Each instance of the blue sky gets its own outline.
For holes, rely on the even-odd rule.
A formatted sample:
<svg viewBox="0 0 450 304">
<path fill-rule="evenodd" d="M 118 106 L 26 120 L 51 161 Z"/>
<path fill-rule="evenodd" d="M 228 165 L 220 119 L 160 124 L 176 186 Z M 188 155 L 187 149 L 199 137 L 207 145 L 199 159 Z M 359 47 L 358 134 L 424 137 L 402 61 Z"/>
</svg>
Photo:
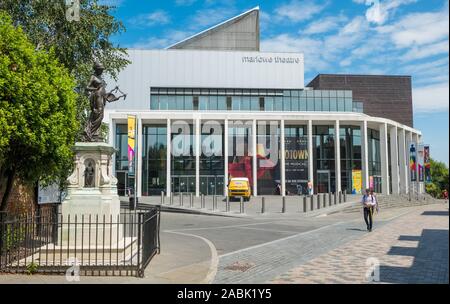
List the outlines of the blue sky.
<svg viewBox="0 0 450 304">
<path fill-rule="evenodd" d="M 131 48 L 163 48 L 207 28 L 256 6 L 260 6 L 261 38 L 261 51 L 270 51 L 303 52 L 305 56 L 305 80 L 306 84 L 318 73 L 385 74 L 411 75 L 413 80 L 414 126 L 422 131 L 425 143 L 431 144 L 431 155 L 436 159 L 449 163 L 449 6 L 448 1 L 428 0 L 289 0 L 274 1 L 262 0 L 258 1 L 184 0 L 161 1 L 147 0 L 102 0 L 102 2 L 116 5 L 115 16 L 123 21 L 127 32 L 114 37 L 114 41 L 124 47 Z"/>
</svg>

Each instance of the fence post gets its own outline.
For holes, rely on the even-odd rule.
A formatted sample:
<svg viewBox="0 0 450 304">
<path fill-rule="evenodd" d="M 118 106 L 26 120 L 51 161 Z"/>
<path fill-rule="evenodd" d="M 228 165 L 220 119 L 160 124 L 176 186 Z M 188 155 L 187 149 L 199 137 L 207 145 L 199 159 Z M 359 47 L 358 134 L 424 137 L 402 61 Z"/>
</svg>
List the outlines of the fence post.
<svg viewBox="0 0 450 304">
<path fill-rule="evenodd" d="M 314 209 L 314 195 L 311 195 L 310 198 L 310 211 L 313 211 Z"/>
<path fill-rule="evenodd" d="M 317 203 L 316 201 L 317 205 L 317 209 L 320 209 L 321 207 L 321 194 L 319 194 L 321 193 L 317 194 Z"/>
<path fill-rule="evenodd" d="M 286 211 L 286 198 L 284 195 L 282 198 L 282 213 L 285 213 Z"/>
<path fill-rule="evenodd" d="M 307 196 L 303 196 L 303 212 L 307 212 Z"/>
<path fill-rule="evenodd" d="M 141 231 L 143 227 L 143 213 L 139 212 L 138 215 L 138 230 L 137 228 L 138 235 L 137 240 L 138 238 L 137 262 L 138 260 L 138 276 L 142 278 L 143 276 L 144 278 L 144 271 L 142 263 L 142 256 L 141 258 L 139 247 L 140 249 L 143 244 L 142 245 L 142 240 Z"/>
<path fill-rule="evenodd" d="M 265 197 L 261 197 L 261 213 L 264 214 L 265 212 Z"/>
</svg>

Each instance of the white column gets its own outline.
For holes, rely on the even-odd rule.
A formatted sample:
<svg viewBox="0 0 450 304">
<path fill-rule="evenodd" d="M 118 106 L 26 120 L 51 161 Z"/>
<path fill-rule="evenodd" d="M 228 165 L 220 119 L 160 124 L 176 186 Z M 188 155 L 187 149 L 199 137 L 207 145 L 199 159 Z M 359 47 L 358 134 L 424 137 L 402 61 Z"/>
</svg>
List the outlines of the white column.
<svg viewBox="0 0 450 304">
<path fill-rule="evenodd" d="M 335 179 L 336 191 L 338 194 L 341 190 L 342 192 L 341 175 L 341 167 L 340 146 L 340 124 L 339 120 L 336 120 L 335 123 L 335 175 Z"/>
<path fill-rule="evenodd" d="M 227 196 L 228 194 L 228 119 L 225 119 L 224 124 L 224 130 L 223 134 L 224 138 L 224 145 L 223 149 L 224 161 L 224 195 Z"/>
<path fill-rule="evenodd" d="M 201 121 L 198 117 L 195 120 L 195 134 L 194 138 L 195 144 L 195 164 L 196 172 L 195 183 L 196 181 L 195 190 L 195 196 L 198 197 L 200 196 L 200 157 L 201 151 L 200 147 L 201 135 L 200 131 Z"/>
<path fill-rule="evenodd" d="M 394 126 L 390 128 L 390 136 L 391 152 L 390 156 L 392 181 L 392 193 L 395 194 L 399 194 L 400 192 L 399 184 L 400 180 L 399 172 L 398 155 L 399 157 L 398 144 L 398 139 L 397 128 L 398 127 Z"/>
<path fill-rule="evenodd" d="M 313 129 L 312 120 L 308 120 L 308 125 L 307 129 L 308 135 L 308 181 L 313 182 L 314 180 L 314 170 L 313 166 L 314 162 L 313 155 L 313 138 L 312 133 L 313 135 Z M 313 194 L 314 192 L 314 184 L 313 186 Z"/>
<path fill-rule="evenodd" d="M 137 117 L 137 133 L 136 154 L 137 154 L 136 161 L 136 175 L 137 197 L 141 197 L 142 195 L 142 151 L 141 151 L 143 143 L 142 121 L 142 119 L 139 114 Z"/>
<path fill-rule="evenodd" d="M 285 127 L 284 120 L 280 120 L 280 133 L 281 137 L 280 140 L 281 150 L 281 154 L 280 161 L 281 159 L 280 168 L 281 172 L 280 173 L 281 184 L 282 196 L 285 196 L 286 192 L 285 170 Z"/>
<path fill-rule="evenodd" d="M 167 131 L 166 144 L 167 142 L 166 151 L 166 193 L 167 197 L 170 197 L 171 193 L 171 154 L 172 156 L 171 149 L 171 120 L 167 118 Z"/>
<path fill-rule="evenodd" d="M 367 122 L 365 119 L 361 124 L 361 143 L 362 143 L 361 147 L 362 151 L 362 179 L 363 193 L 365 189 L 369 188 L 369 179 L 368 148 L 368 137 Z"/>
<path fill-rule="evenodd" d="M 252 170 L 253 178 L 252 176 L 253 182 L 253 196 L 257 196 L 257 127 L 256 120 L 253 120 L 252 125 L 252 133 L 251 131 L 252 137 Z"/>
<path fill-rule="evenodd" d="M 387 130 L 388 128 L 387 123 L 381 123 L 380 126 L 379 130 L 380 134 L 380 144 L 381 164 L 382 186 L 382 194 L 389 195 L 389 169 L 388 158 L 389 160 L 388 151 L 388 134 Z"/>
<path fill-rule="evenodd" d="M 400 174 L 399 172 L 400 180 L 400 192 L 403 193 L 408 193 L 408 178 L 406 152 L 406 138 L 405 129 L 401 128 L 398 133 L 399 149 L 399 168 Z"/>
</svg>

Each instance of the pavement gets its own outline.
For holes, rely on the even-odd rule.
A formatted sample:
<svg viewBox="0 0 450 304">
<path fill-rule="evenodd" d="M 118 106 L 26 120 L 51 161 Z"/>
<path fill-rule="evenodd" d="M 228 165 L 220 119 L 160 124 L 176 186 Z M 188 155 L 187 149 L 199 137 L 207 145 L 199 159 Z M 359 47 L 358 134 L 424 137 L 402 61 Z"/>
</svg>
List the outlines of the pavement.
<svg viewBox="0 0 450 304">
<path fill-rule="evenodd" d="M 448 283 L 448 206 L 443 204 L 385 209 L 375 217 L 375 229 L 370 233 L 366 232 L 361 212 L 350 213 L 325 210 L 309 216 L 296 212 L 289 213 L 273 212 L 255 217 L 216 216 L 167 212 L 161 212 L 161 253 L 153 258 L 146 270 L 144 278 L 126 277 L 97 277 L 81 276 L 79 283 L 293 283 L 362 283 L 367 270 L 366 257 L 376 257 L 380 263 L 379 271 L 382 282 L 396 283 L 405 282 L 431 282 Z M 0 283 L 69 283 L 64 276 L 46 275 L 24 275 L 9 274 L 0 276 Z"/>
</svg>

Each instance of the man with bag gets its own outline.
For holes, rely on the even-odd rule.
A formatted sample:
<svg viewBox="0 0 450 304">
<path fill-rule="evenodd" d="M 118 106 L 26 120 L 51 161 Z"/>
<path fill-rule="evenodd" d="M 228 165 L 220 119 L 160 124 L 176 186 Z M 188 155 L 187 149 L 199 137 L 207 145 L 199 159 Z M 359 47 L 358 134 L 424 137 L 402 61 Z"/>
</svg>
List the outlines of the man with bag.
<svg viewBox="0 0 450 304">
<path fill-rule="evenodd" d="M 367 230 L 370 232 L 372 231 L 373 221 L 373 212 L 376 207 L 377 213 L 378 211 L 378 205 L 376 197 L 374 194 L 373 190 L 366 189 L 362 199 L 363 208 L 364 220 L 367 226 Z"/>
</svg>

